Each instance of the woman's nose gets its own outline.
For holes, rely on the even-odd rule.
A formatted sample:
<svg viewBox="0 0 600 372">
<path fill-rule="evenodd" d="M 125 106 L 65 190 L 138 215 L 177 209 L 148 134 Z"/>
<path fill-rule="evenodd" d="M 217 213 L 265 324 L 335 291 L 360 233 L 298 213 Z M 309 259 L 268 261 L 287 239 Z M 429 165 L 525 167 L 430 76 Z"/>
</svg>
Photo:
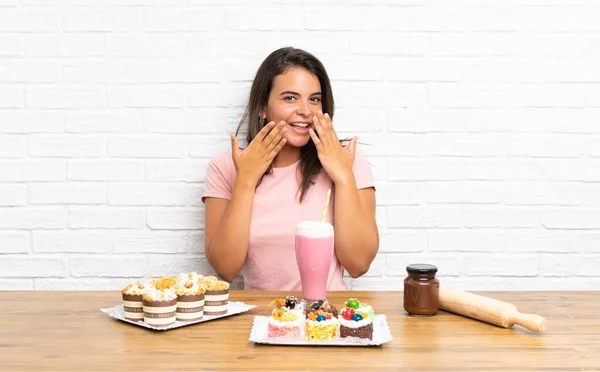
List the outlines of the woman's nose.
<svg viewBox="0 0 600 372">
<path fill-rule="evenodd" d="M 307 116 L 311 115 L 311 112 L 310 107 L 308 102 L 303 101 L 299 100 L 299 103 L 297 109 L 297 113 L 298 115 Z"/>
</svg>

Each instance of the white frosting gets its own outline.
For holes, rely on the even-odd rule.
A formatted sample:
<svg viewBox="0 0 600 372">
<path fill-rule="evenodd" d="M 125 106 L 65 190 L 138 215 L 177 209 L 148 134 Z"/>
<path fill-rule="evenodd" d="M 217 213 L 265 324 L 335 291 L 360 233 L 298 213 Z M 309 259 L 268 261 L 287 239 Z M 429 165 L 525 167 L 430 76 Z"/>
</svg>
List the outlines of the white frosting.
<svg viewBox="0 0 600 372">
<path fill-rule="evenodd" d="M 331 319 L 327 319 L 323 321 L 315 321 L 308 319 L 307 320 L 308 324 L 312 326 L 318 326 L 333 325 L 337 325 L 338 321 L 339 320 L 333 317 Z"/>
<path fill-rule="evenodd" d="M 334 229 L 332 225 L 326 222 L 310 221 L 304 221 L 297 224 L 296 229 L 296 233 L 297 235 L 309 238 L 321 238 L 334 236 Z"/>
<path fill-rule="evenodd" d="M 297 327 L 301 325 L 302 323 L 302 319 L 298 319 L 294 321 L 288 322 L 290 321 L 283 322 L 275 319 L 271 317 L 269 320 L 269 323 L 276 326 L 281 327 Z"/>
<path fill-rule="evenodd" d="M 345 318 L 340 317 L 339 320 L 341 325 L 351 328 L 357 328 L 368 325 L 368 324 L 372 323 L 372 320 L 368 317 L 361 319 L 363 320 L 358 321 L 343 319 Z"/>
<path fill-rule="evenodd" d="M 150 287 L 150 284 L 144 283 L 138 281 L 138 282 L 128 285 L 124 291 L 124 294 L 129 295 L 143 295 L 146 289 Z"/>
<path fill-rule="evenodd" d="M 184 281 L 179 281 L 175 288 L 175 292 L 179 295 L 193 295 L 205 293 L 205 287 L 199 284 L 197 280 L 186 280 Z M 186 285 L 190 285 L 190 288 L 187 288 Z"/>
<path fill-rule="evenodd" d="M 192 272 L 188 274 L 184 273 L 179 274 L 179 276 L 177 278 L 177 285 L 179 285 L 188 281 L 193 281 L 197 282 L 200 277 L 201 279 L 202 275 L 200 275 L 195 272 Z"/>
<path fill-rule="evenodd" d="M 172 300 L 177 298 L 177 296 L 173 290 L 171 289 L 165 289 L 164 291 L 156 289 L 157 288 L 152 287 L 151 289 L 147 290 L 146 289 L 145 295 L 152 299 L 152 301 L 167 301 Z"/>
</svg>

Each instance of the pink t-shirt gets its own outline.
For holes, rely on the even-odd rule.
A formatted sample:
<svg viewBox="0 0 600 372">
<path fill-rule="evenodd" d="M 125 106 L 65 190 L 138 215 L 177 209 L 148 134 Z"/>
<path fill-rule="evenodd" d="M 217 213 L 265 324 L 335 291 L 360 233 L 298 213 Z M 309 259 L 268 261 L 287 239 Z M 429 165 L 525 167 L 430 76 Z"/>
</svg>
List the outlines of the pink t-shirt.
<svg viewBox="0 0 600 372">
<path fill-rule="evenodd" d="M 246 290 L 301 290 L 301 283 L 295 255 L 295 228 L 299 222 L 307 220 L 320 220 L 323 212 L 327 191 L 332 187 L 332 192 L 326 220 L 332 224 L 335 204 L 335 191 L 332 181 L 324 170 L 314 178 L 315 183 L 308 190 L 301 205 L 297 199 L 298 182 L 296 176 L 296 172 L 299 165 L 299 161 L 289 166 L 273 169 L 273 173 L 265 176 L 255 193 L 250 230 L 247 258 L 242 270 Z M 202 202 L 208 197 L 222 198 L 230 200 L 236 175 L 235 167 L 230 151 L 216 156 L 209 163 Z M 353 169 L 358 189 L 374 187 L 371 169 L 362 151 L 357 149 Z M 342 279 L 344 269 L 334 255 L 328 277 L 328 290 L 347 290 L 346 286 Z"/>
</svg>

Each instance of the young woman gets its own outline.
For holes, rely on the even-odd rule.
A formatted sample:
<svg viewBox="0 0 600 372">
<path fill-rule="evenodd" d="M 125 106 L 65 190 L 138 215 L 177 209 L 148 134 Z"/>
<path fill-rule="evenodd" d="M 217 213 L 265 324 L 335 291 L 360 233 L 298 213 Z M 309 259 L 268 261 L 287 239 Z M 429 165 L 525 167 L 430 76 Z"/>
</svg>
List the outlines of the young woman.
<svg viewBox="0 0 600 372">
<path fill-rule="evenodd" d="M 205 204 L 205 252 L 209 263 L 224 280 L 232 281 L 241 270 L 247 290 L 300 290 L 301 286 L 295 253 L 295 227 L 300 221 L 321 219 L 328 189 L 333 189 L 326 221 L 334 225 L 334 257 L 332 261 L 327 282 L 328 290 L 346 290 L 342 277 L 344 268 L 354 279 L 366 273 L 378 250 L 379 238 L 375 217 L 375 191 L 370 168 L 362 152 L 356 150 L 356 137 L 348 141 L 339 141 L 332 124 L 334 101 L 330 82 L 324 66 L 316 57 L 300 49 L 282 48 L 271 53 L 260 66 L 252 85 L 248 104 L 235 136 L 231 135 L 232 151 L 214 156 L 209 165 L 202 200 Z M 247 147 L 241 150 L 236 137 L 243 125 L 247 125 Z"/>
</svg>

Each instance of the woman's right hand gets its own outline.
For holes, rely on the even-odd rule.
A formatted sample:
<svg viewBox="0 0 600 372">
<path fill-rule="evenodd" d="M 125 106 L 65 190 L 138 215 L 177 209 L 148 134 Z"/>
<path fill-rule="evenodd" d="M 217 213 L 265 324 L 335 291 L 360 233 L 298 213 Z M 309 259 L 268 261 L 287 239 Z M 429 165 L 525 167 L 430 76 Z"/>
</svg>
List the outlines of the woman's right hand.
<svg viewBox="0 0 600 372">
<path fill-rule="evenodd" d="M 284 120 L 278 123 L 271 122 L 266 125 L 262 129 L 252 141 L 247 148 L 242 151 L 239 147 L 238 141 L 234 134 L 231 134 L 232 151 L 232 155 L 237 174 L 237 177 L 254 185 L 256 184 L 266 171 L 276 156 L 286 143 L 284 136 L 286 130 Z"/>
</svg>

